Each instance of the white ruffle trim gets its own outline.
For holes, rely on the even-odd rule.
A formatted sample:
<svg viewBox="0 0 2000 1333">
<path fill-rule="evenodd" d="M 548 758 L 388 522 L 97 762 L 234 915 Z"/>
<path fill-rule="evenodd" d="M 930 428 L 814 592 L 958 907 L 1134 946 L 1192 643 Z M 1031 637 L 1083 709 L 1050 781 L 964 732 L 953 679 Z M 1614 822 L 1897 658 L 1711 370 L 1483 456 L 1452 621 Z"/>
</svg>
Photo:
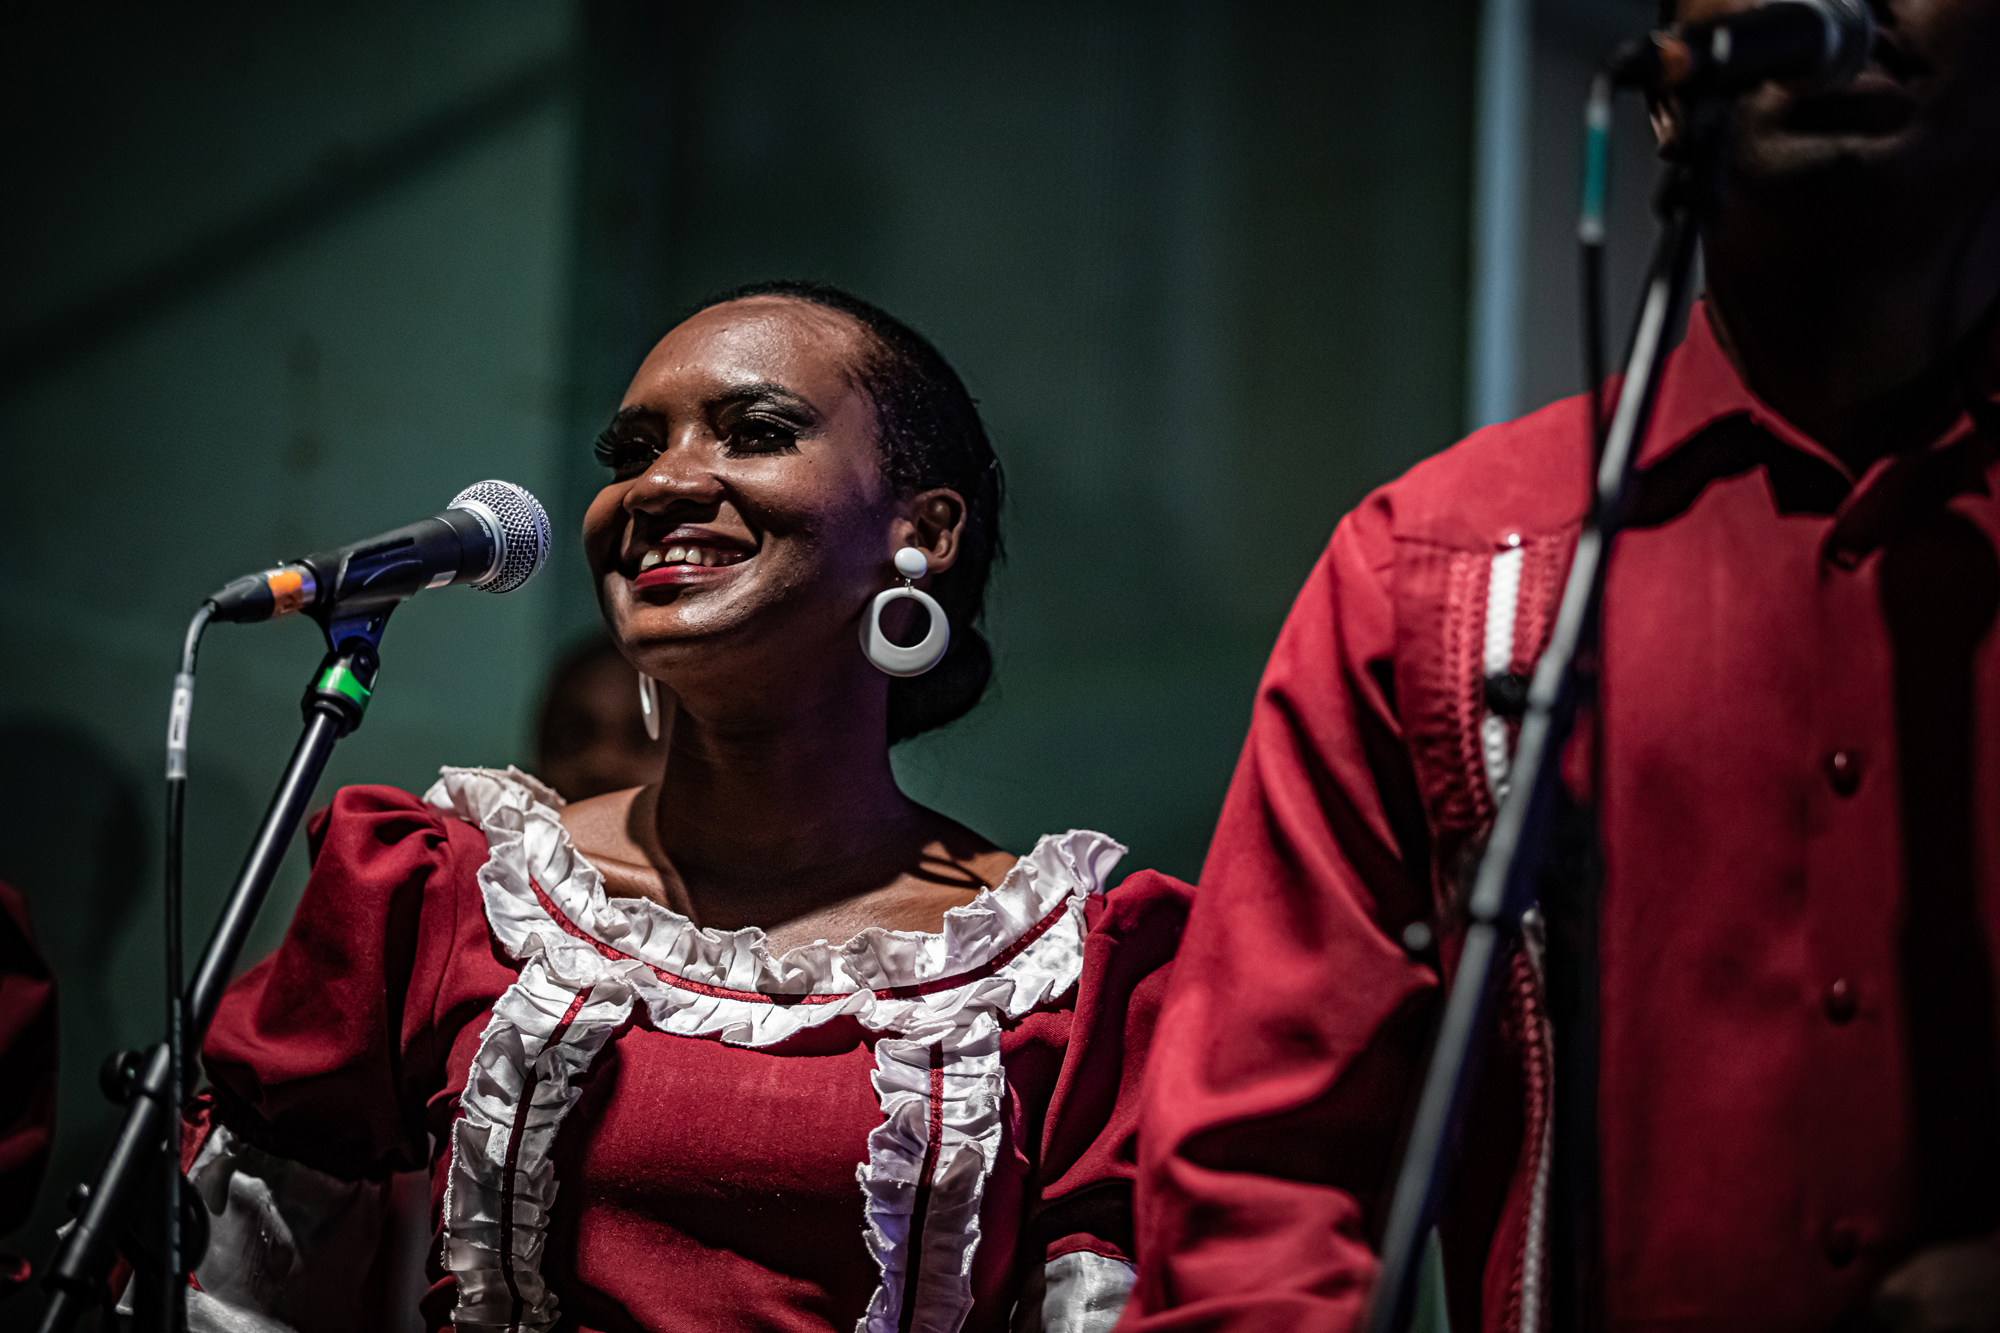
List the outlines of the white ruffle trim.
<svg viewBox="0 0 2000 1333">
<path fill-rule="evenodd" d="M 844 1014 L 881 1033 L 873 1082 L 885 1113 L 857 1175 L 866 1201 L 867 1240 L 884 1276 L 858 1332 L 896 1331 L 907 1282 L 910 1221 L 921 1200 L 925 1214 L 916 1281 L 916 1330 L 950 1333 L 966 1316 L 984 1185 L 997 1155 L 1005 1081 L 999 1055 L 999 1017 L 1016 1017 L 1070 989 L 1081 973 L 1086 904 L 1127 849 L 1102 834 L 1078 830 L 1043 837 L 995 888 L 946 913 L 941 933 L 868 930 L 839 946 L 822 940 L 773 957 L 761 929 L 710 931 L 650 901 L 607 897 L 600 872 L 575 850 L 558 816 L 562 798 L 520 770 L 444 769 L 425 801 L 482 827 L 492 854 L 478 875 L 489 924 L 502 947 L 525 966 L 498 1003 L 478 1048 L 454 1138 L 444 1211 L 445 1263 L 460 1285 L 454 1320 L 460 1327 L 544 1329 L 557 1319 L 557 1301 L 538 1276 L 547 1218 L 556 1188 L 550 1156 L 561 1120 L 580 1094 L 576 1080 L 641 1002 L 655 1028 L 680 1035 L 765 1047 Z"/>
<path fill-rule="evenodd" d="M 906 1296 L 914 1306 L 909 1333 L 954 1333 L 971 1309 L 971 1267 L 980 1238 L 980 1207 L 999 1146 L 1005 1078 L 999 1054 L 999 1026 L 990 1013 L 977 1012 L 967 1021 L 915 1040 L 881 1039 L 876 1045 L 877 1071 L 871 1078 L 884 1110 L 884 1122 L 869 1134 L 869 1161 L 856 1171 L 867 1200 L 867 1242 L 883 1276 L 856 1333 L 899 1333 Z M 910 1234 L 920 1207 L 922 1252 L 916 1260 L 915 1291 L 911 1292 Z"/>
<path fill-rule="evenodd" d="M 556 1321 L 559 1303 L 539 1277 L 546 1222 L 557 1188 L 551 1156 L 558 1125 L 582 1092 L 576 1082 L 611 1035 L 630 1017 L 634 993 L 614 975 L 577 976 L 577 949 L 531 958 L 496 1005 L 477 1052 L 452 1133 L 452 1150 L 445 1196 L 443 1263 L 459 1282 L 453 1322 L 462 1328 L 545 1329 Z"/>
</svg>

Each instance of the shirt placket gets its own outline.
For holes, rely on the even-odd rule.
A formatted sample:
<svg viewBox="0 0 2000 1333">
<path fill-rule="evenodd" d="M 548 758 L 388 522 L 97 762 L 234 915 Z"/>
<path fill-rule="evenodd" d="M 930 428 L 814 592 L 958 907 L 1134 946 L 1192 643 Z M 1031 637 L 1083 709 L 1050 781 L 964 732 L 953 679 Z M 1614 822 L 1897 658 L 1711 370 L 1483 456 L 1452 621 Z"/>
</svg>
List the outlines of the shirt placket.
<svg viewBox="0 0 2000 1333">
<path fill-rule="evenodd" d="M 1861 1298 L 1905 1226 L 1906 1069 L 1896 949 L 1903 875 L 1900 857 L 1893 658 L 1879 602 L 1879 555 L 1843 543 L 1837 515 L 1819 548 L 1810 584 L 1818 615 L 1813 726 L 1798 765 L 1807 831 L 1806 884 L 1807 951 L 1799 996 L 1799 1020 L 1810 1034 L 1812 1083 L 1801 1091 L 1800 1122 L 1807 1144 L 1801 1242 L 1816 1253 L 1832 1318 Z"/>
</svg>

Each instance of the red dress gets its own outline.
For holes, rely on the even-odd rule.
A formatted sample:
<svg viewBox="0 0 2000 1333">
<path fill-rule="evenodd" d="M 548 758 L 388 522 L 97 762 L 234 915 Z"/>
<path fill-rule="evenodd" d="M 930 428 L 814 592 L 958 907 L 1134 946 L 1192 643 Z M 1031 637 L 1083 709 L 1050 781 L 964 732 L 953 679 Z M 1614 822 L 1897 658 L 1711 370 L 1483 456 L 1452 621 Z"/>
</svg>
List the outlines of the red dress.
<svg viewBox="0 0 2000 1333">
<path fill-rule="evenodd" d="M 1878 1282 L 1920 1246 L 2000 1227 L 2000 1101 L 1995 1088 L 2000 891 L 2000 431 L 1963 416 L 1926 446 L 1882 458 L 1858 477 L 1745 386 L 1698 306 L 1667 370 L 1645 448 L 1635 518 L 1612 552 L 1603 633 L 1601 1145 L 1607 1328 L 1825 1330 L 1865 1303 Z M 1475 435 L 1376 492 L 1341 522 L 1273 651 L 1164 1005 L 1145 1098 L 1137 1208 L 1141 1276 L 1126 1318 L 1134 1330 L 1337 1333 L 1357 1326 L 1372 1278 L 1395 1154 L 1422 1077 L 1440 981 L 1456 961 L 1460 899 L 1507 779 L 1513 722 L 1490 678 L 1527 672 L 1542 650 L 1588 496 L 1591 447 L 1584 404 L 1576 398 Z M 1498 1330 L 1546 1326 L 1551 1068 L 1536 952 L 1517 955 L 1441 1229 L 1454 1328 Z"/>
<path fill-rule="evenodd" d="M 197 1321 L 252 1310 L 300 1328 L 352 1326 L 370 1298 L 369 1237 L 389 1172 L 431 1165 L 437 1234 L 424 1313 L 430 1327 L 621 1330 L 940 1330 L 1005 1328 L 1018 1300 L 1050 1330 L 1108 1328 L 1130 1283 L 1129 1199 L 1138 1076 L 1186 900 L 1183 886 L 1147 873 L 1104 895 L 1101 881 L 1125 849 L 1094 832 L 1045 837 L 997 887 L 949 913 L 940 934 L 867 931 L 841 946 L 822 942 L 772 957 L 759 930 L 708 931 L 649 901 L 606 897 L 599 872 L 571 847 L 552 793 L 518 771 L 447 770 L 423 802 L 385 788 L 346 788 L 314 832 L 314 872 L 283 946 L 231 987 L 203 1049 L 214 1100 L 197 1111 L 188 1149 L 219 1238 L 197 1272 Z"/>
</svg>

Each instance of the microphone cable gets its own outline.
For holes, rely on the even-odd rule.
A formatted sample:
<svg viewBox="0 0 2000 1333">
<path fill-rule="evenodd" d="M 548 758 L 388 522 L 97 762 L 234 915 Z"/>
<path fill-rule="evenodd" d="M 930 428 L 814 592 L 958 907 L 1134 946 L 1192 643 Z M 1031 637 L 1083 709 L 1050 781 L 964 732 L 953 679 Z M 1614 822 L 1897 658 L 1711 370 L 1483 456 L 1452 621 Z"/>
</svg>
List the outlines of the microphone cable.
<svg viewBox="0 0 2000 1333">
<path fill-rule="evenodd" d="M 1584 367 L 1593 445 L 1593 475 L 1601 460 L 1608 423 L 1603 403 L 1606 372 L 1604 344 L 1605 309 L 1604 276 L 1614 88 L 1610 74 L 1600 69 L 1592 78 L 1584 113 L 1584 147 L 1578 229 L 1581 323 Z"/>
<path fill-rule="evenodd" d="M 163 848 L 163 896 L 164 900 L 163 965 L 167 1018 L 169 1107 L 163 1195 L 162 1293 L 167 1327 L 175 1333 L 185 1328 L 185 1282 L 181 1232 L 182 1176 L 179 1134 L 191 1060 L 186 1049 L 187 1013 L 183 986 L 183 871 L 188 742 L 198 653 L 202 639 L 216 609 L 212 601 L 204 601 L 189 621 L 171 699 L 166 754 L 166 797 Z"/>
</svg>

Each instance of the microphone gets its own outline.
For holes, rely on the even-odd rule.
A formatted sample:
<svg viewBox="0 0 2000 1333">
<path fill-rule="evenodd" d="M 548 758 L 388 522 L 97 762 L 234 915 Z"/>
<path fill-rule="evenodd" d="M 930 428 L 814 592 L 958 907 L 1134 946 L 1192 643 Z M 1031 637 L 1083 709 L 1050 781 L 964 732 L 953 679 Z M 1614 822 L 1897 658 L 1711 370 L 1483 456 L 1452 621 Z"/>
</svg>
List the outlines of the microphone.
<svg viewBox="0 0 2000 1333">
<path fill-rule="evenodd" d="M 463 490 L 442 513 L 360 542 L 306 557 L 235 580 L 206 599 L 216 621 L 255 622 L 304 611 L 323 619 L 337 610 L 344 617 L 365 616 L 385 610 L 420 591 L 462 582 L 480 590 L 503 594 L 520 587 L 542 567 L 550 548 L 550 523 L 542 506 L 525 488 L 500 480 L 485 480 Z"/>
<path fill-rule="evenodd" d="M 1867 63 L 1875 29 L 1867 0 L 1771 0 L 1764 4 L 1722 20 L 1656 31 L 1627 45 L 1612 58 L 1609 69 L 1614 81 L 1658 94 L 1677 89 L 1733 96 L 1770 79 L 1803 78 L 1822 88 L 1836 88 L 1852 80 Z"/>
</svg>

